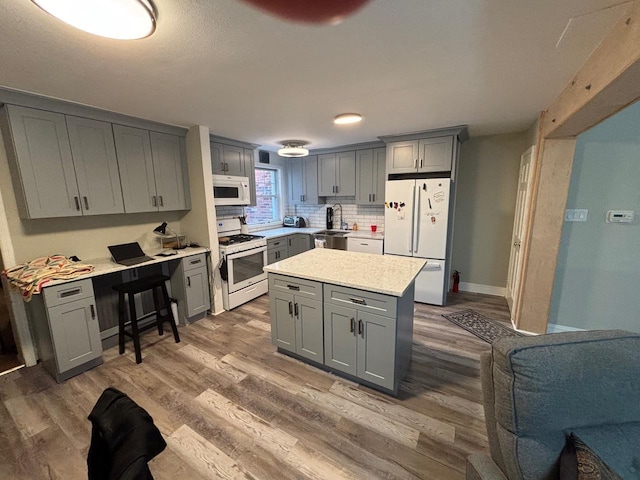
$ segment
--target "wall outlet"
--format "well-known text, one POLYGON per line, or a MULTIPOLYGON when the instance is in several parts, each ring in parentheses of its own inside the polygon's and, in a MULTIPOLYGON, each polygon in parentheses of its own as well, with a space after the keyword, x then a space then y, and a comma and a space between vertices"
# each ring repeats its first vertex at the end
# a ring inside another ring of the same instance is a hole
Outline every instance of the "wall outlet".
POLYGON ((565 214, 565 221, 570 222, 583 222, 587 221, 588 213, 588 209, 566 209, 565 214))

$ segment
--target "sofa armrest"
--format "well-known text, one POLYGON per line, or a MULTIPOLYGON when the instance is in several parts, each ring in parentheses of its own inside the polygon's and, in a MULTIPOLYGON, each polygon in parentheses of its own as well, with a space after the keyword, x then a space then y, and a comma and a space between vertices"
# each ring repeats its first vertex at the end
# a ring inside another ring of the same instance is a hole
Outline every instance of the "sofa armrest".
POLYGON ((504 474, 492 459, 486 455, 482 454, 475 454, 467 457, 466 468, 466 480, 508 480, 504 474))

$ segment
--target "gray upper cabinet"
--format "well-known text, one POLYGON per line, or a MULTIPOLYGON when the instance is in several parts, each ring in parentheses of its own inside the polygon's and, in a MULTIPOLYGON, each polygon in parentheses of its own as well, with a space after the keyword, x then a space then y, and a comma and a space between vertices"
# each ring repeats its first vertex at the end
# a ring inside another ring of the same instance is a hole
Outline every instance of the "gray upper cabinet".
POLYGON ((384 204, 385 175, 386 155, 386 148, 379 148, 375 149, 360 150, 356 151, 356 204, 380 205, 384 204))
POLYGON ((313 155, 302 158, 293 158, 289 164, 289 183, 290 203, 297 204, 318 204, 318 160, 317 156, 313 155))
POLYGON ((222 144, 215 142, 210 142, 211 153, 212 171, 213 174, 229 175, 236 176, 245 176, 245 164, 244 149, 236 146, 222 144))
POLYGON ((318 196, 356 196, 356 170, 355 151, 344 152, 323 154, 318 156, 318 196))
POLYGON ((150 137, 154 174, 157 197, 157 206, 160 211, 185 210, 190 208, 190 196, 186 194, 189 190, 184 139, 173 135, 155 132, 150 132, 150 137))
POLYGON ((67 116, 66 121, 76 175, 81 207, 83 215, 111 214, 124 212, 124 206, 112 127, 110 123, 77 117, 67 116))
POLYGON ((3 121, 3 133, 7 142, 10 137, 14 148, 7 148, 8 155, 15 156, 11 165, 20 216, 24 218, 40 218, 74 216, 82 215, 76 177, 66 124, 64 115, 40 110, 9 105, 4 105, 6 115, 3 121))
POLYGON ((244 170, 245 174, 249 179, 251 201, 250 204, 252 206, 256 206, 256 196, 255 173, 255 150, 245 148, 243 149, 244 161, 244 170))
POLYGON ((223 158, 223 145, 215 142, 210 142, 212 174, 225 174, 223 158))
POLYGON ((412 140, 389 143, 387 147, 387 173, 391 174, 410 173, 421 172, 419 173, 442 172, 451 171, 453 150, 454 136, 443 136, 416 140, 412 140))
POLYGON ((183 140, 177 136, 119 125, 113 125, 116 148, 125 208, 126 213, 178 210, 190 209, 190 201, 185 149, 183 140))
POLYGON ((157 211, 158 207, 151 149, 149 131, 120 125, 113 125, 114 134, 123 195, 126 213, 131 213, 157 211))

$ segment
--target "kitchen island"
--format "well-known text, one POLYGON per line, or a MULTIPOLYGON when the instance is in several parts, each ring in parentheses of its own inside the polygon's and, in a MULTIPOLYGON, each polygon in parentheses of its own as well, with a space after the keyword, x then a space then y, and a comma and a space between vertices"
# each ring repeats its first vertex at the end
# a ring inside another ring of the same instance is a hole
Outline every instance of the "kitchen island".
POLYGON ((358 382, 395 395, 412 357, 414 281, 426 260, 406 257, 388 256, 318 248, 267 266, 263 269, 268 272, 272 337, 272 342, 280 352, 358 382))

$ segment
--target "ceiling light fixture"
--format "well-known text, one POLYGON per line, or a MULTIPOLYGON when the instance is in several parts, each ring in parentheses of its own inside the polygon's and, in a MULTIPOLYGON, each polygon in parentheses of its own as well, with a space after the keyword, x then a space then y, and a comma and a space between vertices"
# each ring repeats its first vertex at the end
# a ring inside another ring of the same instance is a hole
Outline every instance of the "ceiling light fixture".
POLYGON ((278 155, 285 157, 304 157, 309 154, 309 150, 303 147, 307 142, 300 141, 290 140, 282 142, 283 148, 278 149, 278 155))
POLYGON ((113 39, 126 40, 138 39, 148 37, 156 30, 156 11, 153 3, 149 0, 31 0, 40 8, 53 16, 72 26, 92 34, 113 39))
POLYGON ((362 116, 357 113, 346 113, 338 115, 334 118, 334 124, 340 125, 357 123, 362 120, 362 116))

